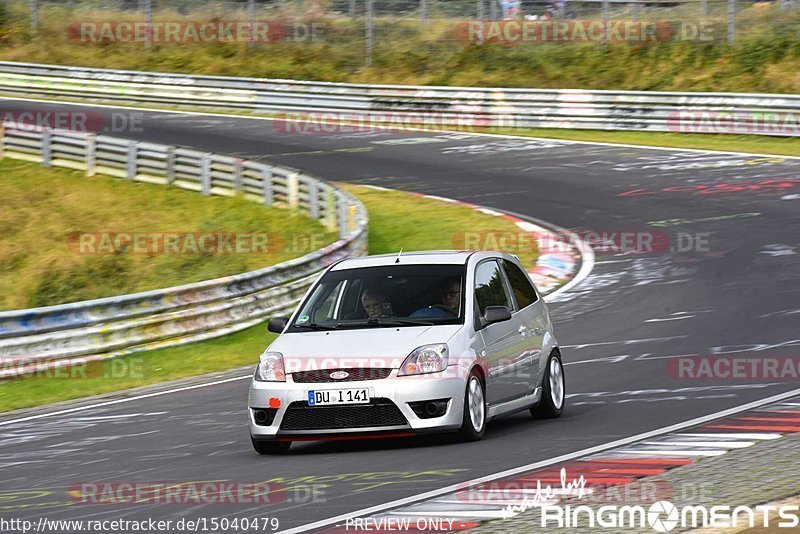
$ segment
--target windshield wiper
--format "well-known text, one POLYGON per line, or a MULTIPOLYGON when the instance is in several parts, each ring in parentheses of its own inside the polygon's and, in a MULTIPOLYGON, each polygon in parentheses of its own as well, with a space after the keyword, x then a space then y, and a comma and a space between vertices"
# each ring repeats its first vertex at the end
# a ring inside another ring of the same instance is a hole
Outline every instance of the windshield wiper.
POLYGON ((339 325, 321 325, 316 323, 304 324, 296 324, 296 323, 291 326, 294 328, 304 328, 312 330, 320 330, 318 331, 327 330, 336 330, 339 325))
POLYGON ((367 324, 371 326, 374 325, 380 326, 397 325, 424 326, 432 326, 436 324, 432 322, 410 319, 388 318, 379 318, 375 319, 371 319, 367 320, 367 324))
POLYGON ((371 327, 394 326, 435 326, 434 322, 409 319, 382 318, 380 319, 369 319, 364 321, 346 322, 339 322, 335 324, 339 328, 356 328, 371 327))

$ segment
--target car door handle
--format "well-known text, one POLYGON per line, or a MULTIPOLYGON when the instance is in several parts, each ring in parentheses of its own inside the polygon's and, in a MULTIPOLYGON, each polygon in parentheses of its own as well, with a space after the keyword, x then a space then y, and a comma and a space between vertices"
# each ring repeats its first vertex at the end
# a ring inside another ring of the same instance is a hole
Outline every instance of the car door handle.
POLYGON ((520 334, 524 336, 527 330, 527 327, 523 325, 521 326, 519 326, 518 331, 520 334))

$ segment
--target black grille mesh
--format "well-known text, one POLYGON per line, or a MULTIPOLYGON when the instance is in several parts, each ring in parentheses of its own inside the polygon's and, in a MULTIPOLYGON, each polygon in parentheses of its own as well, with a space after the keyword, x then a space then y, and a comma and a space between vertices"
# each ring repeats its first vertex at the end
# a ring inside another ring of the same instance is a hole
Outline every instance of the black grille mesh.
POLYGON ((398 408, 391 400, 384 398, 373 398, 369 404, 361 404, 330 406, 319 406, 309 407, 307 401, 297 401, 290 404, 287 409, 281 425, 281 430, 327 430, 393 426, 404 426, 408 424, 406 419, 398 408))
POLYGON ((391 368, 346 368, 342 369, 331 369, 306 371, 291 373, 295 383, 319 383, 342 382, 366 380, 374 380, 387 378, 390 374, 392 370, 391 368), (336 379, 330 378, 330 374, 336 371, 345 371, 350 375, 343 379, 336 379))

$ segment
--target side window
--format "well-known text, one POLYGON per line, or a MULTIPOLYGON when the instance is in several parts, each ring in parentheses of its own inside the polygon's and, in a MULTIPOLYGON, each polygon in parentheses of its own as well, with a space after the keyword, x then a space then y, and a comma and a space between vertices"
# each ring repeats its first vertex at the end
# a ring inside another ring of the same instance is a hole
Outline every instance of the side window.
POLYGON ((334 316, 336 303, 342 290, 343 284, 340 282, 333 288, 321 286, 322 290, 330 290, 330 292, 318 308, 313 311, 311 321, 316 323, 317 322, 330 321, 334 316))
POLYGON ((476 269, 475 278, 475 294, 479 312, 482 316, 487 306, 504 306, 512 308, 509 297, 506 290, 502 272, 497 262, 493 260, 480 263, 476 269))
POLYGON ((503 264, 515 296, 516 301, 520 309, 524 308, 537 301, 537 296, 528 275, 521 270, 517 265, 507 260, 503 260, 503 264))

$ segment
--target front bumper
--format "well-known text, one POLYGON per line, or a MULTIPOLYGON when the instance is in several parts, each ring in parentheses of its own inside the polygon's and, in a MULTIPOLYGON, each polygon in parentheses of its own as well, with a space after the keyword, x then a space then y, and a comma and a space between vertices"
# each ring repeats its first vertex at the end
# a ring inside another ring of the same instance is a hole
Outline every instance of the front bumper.
POLYGON ((396 368, 388 377, 383 379, 317 383, 295 383, 290 375, 285 382, 262 382, 251 380, 248 404, 248 414, 251 437, 258 440, 287 439, 325 439, 344 436, 402 435, 453 430, 460 428, 463 416, 463 404, 466 381, 459 376, 422 375, 398 377, 396 368), (368 388, 371 399, 384 399, 394 404, 405 419, 404 424, 384 425, 317 429, 313 430, 281 428, 290 403, 306 403, 309 390, 355 389, 368 388), (437 417, 427 418, 419 417, 408 403, 450 398, 445 414, 437 417), (270 409, 274 410, 274 418, 270 425, 257 424, 254 415, 254 409, 270 409), (279 402, 279 408, 274 409, 279 402))

